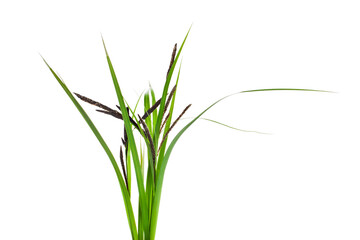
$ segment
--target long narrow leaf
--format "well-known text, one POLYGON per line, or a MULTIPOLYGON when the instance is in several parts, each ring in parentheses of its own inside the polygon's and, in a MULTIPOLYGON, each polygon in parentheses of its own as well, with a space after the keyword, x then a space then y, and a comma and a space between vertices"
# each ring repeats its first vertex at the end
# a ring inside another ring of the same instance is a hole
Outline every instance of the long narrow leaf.
MULTIPOLYGON (((153 117, 152 121, 154 126, 152 126, 153 132, 155 131, 155 127, 157 119, 157 109, 155 108, 152 114, 152 119, 153 117)), ((152 105, 155 106, 156 106, 157 101, 156 100, 155 93, 152 87, 150 85, 150 89, 152 100, 152 105)), ((161 99, 160 102, 161 104, 161 99)))
POLYGON ((183 133, 198 119, 206 112, 215 105, 219 102, 227 98, 236 94, 251 92, 270 91, 280 91, 284 90, 289 91, 309 91, 326 92, 330 91, 317 90, 307 89, 302 89, 280 88, 275 88, 271 89, 260 89, 243 91, 231 94, 224 97, 216 101, 207 108, 196 117, 181 130, 175 137, 170 144, 166 152, 162 162, 160 166, 158 166, 157 178, 156 187, 156 192, 153 205, 153 209, 151 219, 150 240, 155 240, 156 227, 158 215, 159 208, 161 195, 163 180, 167 163, 171 153, 175 145, 183 133))
MULTIPOLYGON (((165 128, 164 133, 164 137, 167 131, 168 132, 171 125, 172 115, 174 108, 177 91, 177 89, 176 88, 172 98, 172 99, 169 112, 167 116, 164 120, 165 128)), ((157 169, 161 164, 162 160, 164 156, 167 142, 167 138, 164 138, 163 147, 157 149, 160 149, 159 156, 158 164, 157 169)), ((176 86, 178 86, 178 81, 179 81, 182 63, 181 61, 177 75, 176 86)))
MULTIPOLYGON (((141 214, 143 222, 144 229, 148 229, 149 225, 148 208, 148 203, 147 205, 143 176, 141 172, 141 167, 138 154, 137 149, 135 142, 129 117, 126 107, 125 103, 118 81, 105 45, 104 40, 103 43, 105 51, 108 64, 113 81, 114 86, 118 99, 118 100, 123 117, 124 122, 127 134, 128 134, 129 145, 132 155, 137 182, 139 194, 139 199, 142 210, 141 214)), ((145 231, 146 235, 148 231, 145 231)))
POLYGON ((200 120, 204 120, 218 124, 226 127, 231 129, 243 132, 253 133, 264 134, 269 134, 271 133, 259 132, 260 131, 247 130, 236 128, 220 122, 210 119, 206 118, 200 118, 200 120))
POLYGON ((85 120, 103 148, 108 156, 112 164, 117 176, 120 186, 123 197, 124 202, 128 220, 132 236, 133 239, 137 240, 137 233, 135 220, 131 203, 127 189, 124 180, 122 176, 118 165, 112 153, 106 143, 97 129, 85 111, 71 93, 71 92, 66 85, 53 70, 43 58, 45 63, 58 82, 71 100, 85 120))
POLYGON ((178 52, 173 63, 172 64, 170 69, 167 75, 166 81, 163 89, 162 98, 159 110, 159 112, 155 128, 155 133, 154 131, 155 136, 154 138, 155 142, 155 146, 158 147, 157 142, 160 128, 162 119, 164 114, 165 103, 166 97, 168 90, 171 78, 175 67, 179 57, 182 51, 183 47, 185 43, 189 33, 191 29, 191 27, 190 27, 186 35, 178 52))

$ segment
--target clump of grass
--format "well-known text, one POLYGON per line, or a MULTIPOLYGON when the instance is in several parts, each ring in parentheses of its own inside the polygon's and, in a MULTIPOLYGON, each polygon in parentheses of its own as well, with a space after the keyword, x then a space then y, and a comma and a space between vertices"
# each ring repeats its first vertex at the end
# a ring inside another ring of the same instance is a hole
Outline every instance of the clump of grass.
MULTIPOLYGON (((181 64, 176 77, 176 83, 169 93, 169 88, 173 73, 189 33, 190 28, 182 43, 178 52, 176 43, 173 49, 171 56, 170 64, 167 72, 161 98, 156 100, 154 91, 151 87, 145 94, 140 96, 136 105, 133 109, 128 105, 124 98, 108 53, 104 41, 103 42, 107 61, 118 100, 117 110, 111 108, 105 105, 77 93, 72 93, 64 82, 44 60, 51 72, 83 117, 107 154, 114 169, 121 189, 130 230, 133 240, 155 240, 155 235, 165 170, 172 151, 175 145, 184 132, 207 111, 219 102, 226 98, 236 94, 263 91, 319 91, 321 90, 280 88, 268 89, 258 89, 238 92, 224 97, 216 101, 193 119, 174 136, 169 145, 167 142, 169 135, 178 121, 182 118, 191 105, 190 103, 173 122, 172 122, 179 76, 180 78, 181 64), (119 156, 119 160, 117 161, 112 152, 90 118, 74 96, 81 100, 98 107, 97 111, 124 121, 124 135, 121 141, 119 156), (139 196, 138 203, 138 223, 136 224, 133 208, 133 204, 130 199, 131 193, 131 159, 133 164, 139 196), (142 115, 134 113, 142 96, 144 103, 144 112, 142 115), (138 149, 138 143, 135 142, 134 134, 139 134, 147 147, 138 149), (145 175, 144 168, 146 158, 148 167, 145 175), (119 161, 121 165, 121 170, 117 162, 119 161)), ((205 119, 225 126, 230 127, 221 123, 205 118, 205 119)))

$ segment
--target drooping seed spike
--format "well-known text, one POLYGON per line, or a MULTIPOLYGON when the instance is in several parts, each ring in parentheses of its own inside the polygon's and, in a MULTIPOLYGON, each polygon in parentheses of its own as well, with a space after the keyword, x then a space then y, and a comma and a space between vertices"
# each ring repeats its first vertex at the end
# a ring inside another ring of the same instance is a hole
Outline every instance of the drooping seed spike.
POLYGON ((114 111, 116 111, 110 108, 105 105, 102 104, 87 97, 86 97, 74 92, 74 93, 77 97, 83 101, 96 106, 105 110, 110 111, 108 112, 114 111))
MULTIPOLYGON (((122 114, 115 110, 110 108, 109 107, 91 99, 74 92, 75 95, 80 99, 88 103, 96 106, 105 110, 106 111, 100 110, 95 110, 112 116, 119 119, 123 120, 123 118, 122 114)), ((129 116, 130 121, 138 130, 139 128, 136 122, 129 116)), ((120 109, 118 106, 117 107, 120 109)))
MULTIPOLYGON (((129 118, 130 122, 139 130, 139 127, 134 119, 130 117, 129 113, 129 109, 127 106, 127 111, 129 118)), ((121 112, 120 106, 116 105, 116 106, 121 112)))
POLYGON ((145 120, 160 104, 162 99, 159 99, 154 105, 149 108, 141 118, 145 120))
POLYGON ((106 111, 98 109, 96 109, 96 111, 109 115, 110 115, 118 119, 124 120, 123 119, 122 114, 116 111, 106 111))

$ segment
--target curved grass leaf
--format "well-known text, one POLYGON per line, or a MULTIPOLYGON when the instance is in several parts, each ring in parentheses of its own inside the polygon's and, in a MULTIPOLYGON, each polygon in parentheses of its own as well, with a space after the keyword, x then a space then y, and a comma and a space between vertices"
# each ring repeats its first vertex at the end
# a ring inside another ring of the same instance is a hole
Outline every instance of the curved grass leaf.
POLYGON ((210 119, 206 118, 199 118, 200 120, 204 120, 218 124, 226 127, 231 129, 243 132, 253 133, 264 134, 271 134, 269 133, 262 132, 251 130, 247 130, 236 128, 220 122, 210 119))
POLYGON ((71 100, 85 120, 103 148, 108 156, 112 164, 117 176, 120 186, 123 197, 124 202, 130 229, 133 240, 137 240, 137 233, 135 220, 129 194, 126 185, 122 176, 118 165, 113 155, 108 146, 95 126, 85 111, 71 93, 71 92, 66 85, 47 63, 43 57, 45 63, 58 82, 71 100))
POLYGON ((171 153, 175 145, 183 133, 197 120, 206 112, 215 105, 221 101, 231 96, 242 93, 254 92, 267 91, 284 91, 282 90, 291 91, 307 91, 326 92, 330 92, 328 91, 308 89, 302 89, 280 88, 274 88, 272 89, 260 89, 243 91, 231 94, 224 97, 216 101, 207 108, 196 117, 181 130, 174 138, 167 149, 164 157, 162 161, 160 166, 158 166, 157 178, 156 187, 156 192, 153 205, 153 209, 151 217, 150 240, 154 240, 155 238, 156 228, 159 209, 161 195, 163 180, 167 163, 171 153))
MULTIPOLYGON (((138 188, 139 194, 139 200, 141 208, 142 223, 145 229, 149 229, 148 205, 146 198, 143 176, 141 170, 141 166, 137 149, 135 142, 129 117, 123 96, 111 61, 106 48, 104 40, 103 39, 103 44, 109 68, 120 107, 122 113, 125 126, 128 137, 129 142, 129 146, 132 156, 138 188)), ((148 231, 145 230, 145 238, 147 238, 148 231)))

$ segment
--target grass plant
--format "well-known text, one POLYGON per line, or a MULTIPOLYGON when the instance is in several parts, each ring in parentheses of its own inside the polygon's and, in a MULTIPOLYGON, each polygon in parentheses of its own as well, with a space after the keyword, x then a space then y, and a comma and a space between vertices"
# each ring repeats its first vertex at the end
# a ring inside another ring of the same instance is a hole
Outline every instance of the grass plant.
MULTIPOLYGON (((181 63, 177 73, 175 85, 169 91, 175 68, 189 33, 189 29, 178 51, 176 43, 172 52, 170 63, 166 76, 161 98, 157 99, 151 86, 148 91, 140 95, 135 107, 131 108, 124 98, 104 41, 103 45, 106 57, 118 102, 117 109, 113 109, 78 93, 72 93, 63 80, 55 72, 44 59, 45 63, 55 78, 83 117, 105 151, 115 171, 121 190, 131 235, 133 240, 154 240, 155 236, 165 170, 172 151, 177 142, 185 131, 206 112, 219 102, 228 97, 238 94, 267 91, 310 91, 327 92, 320 90, 281 88, 248 90, 234 93, 217 100, 183 127, 170 141, 169 137, 177 123, 191 106, 191 103, 183 110, 179 116, 173 116, 178 83, 181 70, 181 63), (122 120, 124 124, 124 132, 119 149, 119 156, 115 157, 102 136, 75 96, 80 100, 98 107, 97 111, 122 120), (134 167, 137 186, 137 190, 139 195, 137 204, 131 201, 132 181, 131 171, 134 167), (144 106, 144 114, 136 114, 136 110, 142 98, 144 106), (134 213, 134 207, 138 207, 137 223, 134 213), (135 136, 140 136, 141 141, 135 142, 135 136)), ((203 119, 229 127, 229 126, 210 119, 203 119)))

